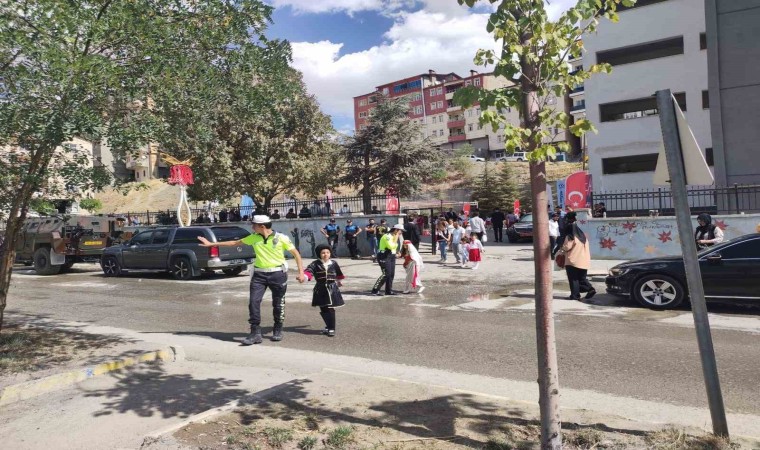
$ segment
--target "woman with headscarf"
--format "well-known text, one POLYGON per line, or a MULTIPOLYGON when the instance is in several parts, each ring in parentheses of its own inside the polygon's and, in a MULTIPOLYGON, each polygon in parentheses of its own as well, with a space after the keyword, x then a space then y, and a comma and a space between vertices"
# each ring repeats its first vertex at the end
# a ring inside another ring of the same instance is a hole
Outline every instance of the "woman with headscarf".
POLYGON ((712 223, 712 220, 710 215, 706 213, 702 213, 697 216, 698 228, 697 226, 695 233, 695 241, 699 250, 707 248, 724 241, 724 237, 723 231, 718 227, 712 223))
POLYGON ((565 268, 570 286, 571 294, 568 299, 575 300, 580 300, 580 296, 581 292, 586 292, 585 299, 591 299, 596 293, 596 291, 587 278, 587 272, 590 267, 590 246, 587 238, 585 234, 577 225, 576 212, 570 212, 565 217, 565 237, 562 246, 562 250, 565 255, 565 268))
POLYGON ((423 261, 418 251, 410 240, 405 240, 402 247, 401 254, 404 259, 403 267, 406 269, 406 280, 404 294, 409 294, 413 289, 417 289, 417 294, 422 293, 425 288, 421 283, 420 272, 423 266, 423 261))

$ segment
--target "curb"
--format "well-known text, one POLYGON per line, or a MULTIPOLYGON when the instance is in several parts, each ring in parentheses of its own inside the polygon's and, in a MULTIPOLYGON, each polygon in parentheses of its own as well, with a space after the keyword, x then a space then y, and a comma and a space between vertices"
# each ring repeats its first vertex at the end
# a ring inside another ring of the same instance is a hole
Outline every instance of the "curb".
POLYGON ((185 359, 184 348, 177 346, 169 346, 161 349, 139 355, 118 360, 110 361, 93 366, 78 369, 53 375, 39 379, 29 381, 5 387, 0 393, 0 406, 5 405, 32 398, 61 389, 97 376, 142 363, 159 360, 168 361, 181 361, 185 359))

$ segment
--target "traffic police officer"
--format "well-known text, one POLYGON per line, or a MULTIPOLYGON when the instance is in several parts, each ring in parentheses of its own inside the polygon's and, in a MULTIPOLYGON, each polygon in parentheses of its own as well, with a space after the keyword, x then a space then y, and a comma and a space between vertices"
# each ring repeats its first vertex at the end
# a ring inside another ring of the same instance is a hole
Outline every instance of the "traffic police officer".
POLYGON ((380 290, 385 284, 385 295, 397 295, 392 289, 395 274, 396 258, 400 256, 399 251, 399 239, 404 229, 403 225, 398 224, 393 226, 390 232, 382 237, 379 244, 379 249, 377 259, 382 272, 372 289, 372 295, 381 296, 380 290))
POLYGON ((249 308, 249 323, 251 327, 251 332, 243 341, 243 346, 262 343, 261 322, 261 303, 265 292, 268 287, 272 294, 274 322, 272 341, 281 341, 287 285, 287 271, 284 251, 289 251, 295 259, 298 269, 297 280, 302 284, 305 280, 303 266, 300 254, 287 236, 272 230, 271 219, 265 215, 254 215, 253 220, 253 234, 237 241, 211 242, 201 236, 198 237, 203 247, 251 245, 256 256, 250 287, 249 308))

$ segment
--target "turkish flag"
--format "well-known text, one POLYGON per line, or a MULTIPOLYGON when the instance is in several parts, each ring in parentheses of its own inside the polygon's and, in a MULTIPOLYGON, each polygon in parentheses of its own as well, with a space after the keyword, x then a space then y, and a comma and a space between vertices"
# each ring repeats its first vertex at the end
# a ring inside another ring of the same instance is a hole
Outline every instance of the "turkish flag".
POLYGON ((399 214, 399 203, 397 195, 395 189, 390 189, 390 188, 386 190, 386 209, 385 214, 399 214))
POLYGON ((514 201, 513 210, 513 214, 518 215, 520 214, 520 203, 519 199, 514 201))
POLYGON ((466 217, 469 217, 471 208, 471 206, 469 202, 464 202, 462 210, 463 210, 466 217))
POLYGON ((571 174, 566 180, 565 197, 565 205, 574 209, 577 208, 584 208, 588 207, 588 200, 591 189, 591 176, 585 172, 582 171, 571 174))

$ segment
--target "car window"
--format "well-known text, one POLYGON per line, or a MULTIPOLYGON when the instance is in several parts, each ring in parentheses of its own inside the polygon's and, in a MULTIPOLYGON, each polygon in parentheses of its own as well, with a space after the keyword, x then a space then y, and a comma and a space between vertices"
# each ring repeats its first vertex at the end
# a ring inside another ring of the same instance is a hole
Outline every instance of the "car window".
POLYGON ((239 240, 251 234, 250 232, 240 227, 211 227, 212 231, 216 237, 217 242, 230 241, 234 241, 239 240))
POLYGON ((145 245, 150 243, 153 233, 152 229, 151 231, 145 231, 138 234, 133 237, 130 241, 131 245, 145 245))
POLYGON ((158 229, 154 231, 152 244, 164 244, 168 242, 170 231, 169 229, 158 229))
POLYGON ((202 236, 206 237, 206 233, 202 229, 196 228, 181 228, 177 229, 173 242, 174 244, 189 243, 199 244, 198 236, 202 236))
POLYGON ((519 220, 519 222, 524 223, 532 223, 533 219, 532 214, 528 214, 519 220))
POLYGON ((760 259, 760 239, 755 239, 751 240, 747 240, 722 249, 715 253, 720 253, 723 260, 738 259, 760 259))

